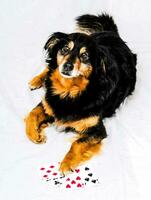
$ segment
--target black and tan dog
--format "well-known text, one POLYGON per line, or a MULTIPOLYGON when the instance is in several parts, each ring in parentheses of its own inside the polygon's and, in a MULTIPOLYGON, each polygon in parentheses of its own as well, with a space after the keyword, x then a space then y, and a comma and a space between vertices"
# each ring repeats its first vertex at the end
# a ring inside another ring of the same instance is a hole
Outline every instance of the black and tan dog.
POLYGON ((132 93, 135 87, 136 77, 136 55, 132 53, 125 43, 120 37, 118 33, 117 27, 111 17, 105 14, 99 16, 87 15, 80 16, 77 20, 77 24, 80 30, 75 33, 67 34, 59 32, 55 33, 49 38, 44 47, 47 52, 47 67, 43 72, 30 81, 30 88, 35 89, 44 86, 46 90, 45 96, 41 102, 29 113, 26 119, 26 132, 29 139, 35 143, 44 143, 46 139, 43 129, 52 123, 64 127, 65 131, 71 130, 76 132, 79 136, 77 140, 73 142, 72 146, 61 163, 59 171, 66 172, 73 169, 83 162, 91 158, 94 154, 98 153, 101 146, 101 141, 107 136, 105 128, 102 120, 106 117, 111 117, 126 97, 132 93))

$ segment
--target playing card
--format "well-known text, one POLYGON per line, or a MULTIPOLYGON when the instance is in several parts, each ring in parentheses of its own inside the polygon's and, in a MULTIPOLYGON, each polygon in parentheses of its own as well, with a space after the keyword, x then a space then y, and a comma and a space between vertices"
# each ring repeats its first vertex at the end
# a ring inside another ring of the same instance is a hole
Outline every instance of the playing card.
POLYGON ((66 175, 65 176, 65 177, 62 182, 63 184, 62 183, 61 188, 70 188, 74 189, 78 188, 76 189, 84 187, 84 185, 81 178, 79 174, 76 173, 78 172, 74 172, 73 170, 73 172, 66 175))
POLYGON ((60 163, 55 163, 48 165, 44 165, 41 167, 40 168, 40 172, 39 170, 40 176, 42 179, 42 180, 46 182, 50 185, 57 187, 61 185, 62 184, 62 180, 65 176, 61 174, 58 170, 58 167, 60 163))
POLYGON ((72 172, 65 175, 63 175, 58 171, 60 164, 60 162, 56 162, 56 163, 49 164, 41 166, 39 169, 39 173, 42 180, 50 187, 64 189, 83 189, 89 186, 95 186, 99 184, 99 180, 94 173, 90 168, 90 166, 84 165, 81 166, 77 168, 72 172))
POLYGON ((99 184, 99 180, 96 176, 91 170, 89 167, 85 167, 84 170, 83 174, 84 172, 84 183, 86 186, 90 186, 94 185, 99 184))
POLYGON ((79 171, 82 182, 84 185, 84 187, 93 186, 97 185, 98 183, 99 185, 99 179, 91 169, 91 168, 86 165, 82 165, 84 166, 80 166, 79 171))

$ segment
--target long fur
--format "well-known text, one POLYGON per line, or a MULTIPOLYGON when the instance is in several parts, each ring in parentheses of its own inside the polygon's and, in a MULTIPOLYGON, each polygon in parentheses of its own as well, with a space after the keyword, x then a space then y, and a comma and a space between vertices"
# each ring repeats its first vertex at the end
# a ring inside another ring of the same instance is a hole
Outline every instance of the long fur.
POLYGON ((86 14, 87 15, 84 15, 77 17, 76 22, 77 20, 77 25, 80 31, 80 29, 83 31, 90 32, 91 34, 93 33, 105 31, 110 31, 114 32, 118 34, 118 30, 116 24, 114 22, 113 18, 107 14, 98 15, 98 16, 86 14))
POLYGON ((48 56, 49 60, 46 60, 49 66, 50 70, 48 78, 57 65, 56 60, 56 54, 58 50, 64 43, 64 41, 73 39, 78 43, 82 42, 89 46, 92 58, 92 64, 94 68, 93 72, 90 78, 90 83, 85 91, 79 96, 73 100, 67 97, 66 99, 60 99, 59 96, 53 96, 49 88, 51 87, 51 82, 49 78, 47 79, 45 84, 47 89, 46 96, 47 100, 53 108, 58 119, 65 120, 63 121, 72 120, 76 120, 80 118, 89 116, 91 113, 95 114, 100 115, 102 119, 106 117, 110 117, 114 114, 116 110, 128 95, 132 94, 135 87, 136 77, 136 54, 133 54, 124 41, 120 38, 118 34, 117 27, 112 19, 113 18, 103 14, 102 16, 85 15, 78 18, 77 20, 80 27, 85 28, 90 28, 93 33, 89 36, 79 33, 67 34, 58 32, 53 34, 48 41, 45 46, 45 48, 48 52, 48 56), (47 48, 47 45, 53 38, 58 38, 56 39, 60 41, 52 48, 47 48), (102 59, 105 65, 105 72, 102 68, 101 63, 102 59))
POLYGON ((45 142, 45 136, 43 132, 43 128, 48 126, 48 123, 54 123, 58 126, 63 126, 66 132, 72 130, 79 134, 79 138, 73 143, 69 151, 61 163, 60 167, 60 171, 64 172, 72 169, 79 165, 80 163, 89 159, 98 152, 101 146, 101 142, 107 135, 102 119, 113 116, 116 110, 125 99, 127 97, 132 94, 135 88, 136 76, 136 63, 137 59, 135 53, 134 55, 124 41, 120 38, 117 27, 112 17, 106 14, 97 16, 91 15, 84 15, 77 18, 77 23, 79 30, 79 32, 69 34, 58 32, 50 36, 44 47, 47 53, 46 63, 48 67, 41 74, 37 76, 30 82, 33 89, 41 87, 44 80, 44 84, 46 91, 45 96, 41 103, 32 110, 27 117, 26 122, 26 132, 30 140, 36 143, 40 143, 45 142))

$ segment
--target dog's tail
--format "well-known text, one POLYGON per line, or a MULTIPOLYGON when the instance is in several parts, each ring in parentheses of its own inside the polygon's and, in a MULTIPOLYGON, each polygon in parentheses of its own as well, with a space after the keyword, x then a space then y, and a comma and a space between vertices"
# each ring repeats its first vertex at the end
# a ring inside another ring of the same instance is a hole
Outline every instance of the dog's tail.
POLYGON ((77 31, 82 32, 83 32, 90 35, 91 34, 98 32, 106 31, 110 31, 114 32, 118 34, 118 30, 116 24, 114 22, 113 18, 107 14, 97 15, 99 16, 94 15, 90 15, 86 14, 86 15, 79 16, 76 20, 77 24, 77 31))

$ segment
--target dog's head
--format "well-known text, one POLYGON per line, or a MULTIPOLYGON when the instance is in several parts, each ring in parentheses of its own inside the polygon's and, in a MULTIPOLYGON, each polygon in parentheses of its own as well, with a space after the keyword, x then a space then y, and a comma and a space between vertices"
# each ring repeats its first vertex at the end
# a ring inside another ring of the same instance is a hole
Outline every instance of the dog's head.
POLYGON ((58 70, 61 76, 68 79, 71 79, 79 77, 83 77, 87 78, 89 77, 96 72, 97 68, 96 66, 100 65, 105 70, 104 62, 103 61, 98 54, 97 47, 97 45, 90 36, 80 33, 65 34, 60 32, 58 33, 54 33, 48 40, 44 47, 47 52, 47 62, 50 63, 51 67, 54 69, 58 68, 58 70))

